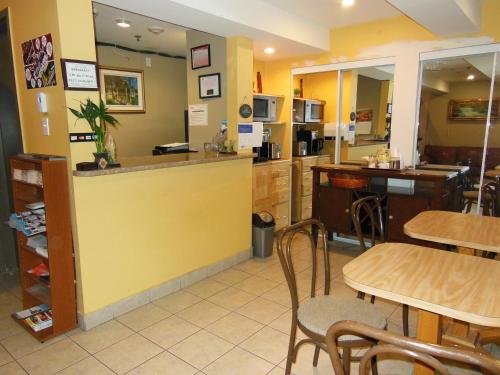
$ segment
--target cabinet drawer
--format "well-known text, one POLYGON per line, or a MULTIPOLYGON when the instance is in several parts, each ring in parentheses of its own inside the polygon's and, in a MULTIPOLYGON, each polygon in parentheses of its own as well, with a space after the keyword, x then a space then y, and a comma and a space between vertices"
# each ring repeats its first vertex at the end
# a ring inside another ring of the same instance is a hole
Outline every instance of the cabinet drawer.
POLYGON ((277 204, 274 208, 274 215, 276 223, 276 229, 278 230, 288 225, 289 221, 289 205, 288 201, 283 203, 277 204))
POLYGON ((290 178, 287 174, 286 176, 284 176, 273 178, 272 186, 272 190, 273 192, 282 190, 287 189, 289 189, 290 185, 290 178))
POLYGON ((301 195, 304 196, 312 194, 312 189, 313 183, 312 185, 313 177, 313 173, 311 170, 310 172, 306 172, 302 174, 301 189, 301 195))
POLYGON ((312 171, 311 170, 311 167, 316 165, 317 159, 315 158, 310 159, 302 160, 302 171, 303 173, 312 171))
POLYGON ((272 168, 272 176, 273 178, 285 176, 290 176, 290 165, 288 164, 279 164, 277 165, 273 165, 272 168))
POLYGON ((272 205, 275 206, 280 203, 288 202, 289 200, 289 189, 282 189, 272 193, 272 199, 271 197, 272 203, 272 205))
POLYGON ((301 206, 301 220, 305 220, 311 218, 312 216, 312 195, 308 195, 310 196, 306 196, 302 197, 301 206))

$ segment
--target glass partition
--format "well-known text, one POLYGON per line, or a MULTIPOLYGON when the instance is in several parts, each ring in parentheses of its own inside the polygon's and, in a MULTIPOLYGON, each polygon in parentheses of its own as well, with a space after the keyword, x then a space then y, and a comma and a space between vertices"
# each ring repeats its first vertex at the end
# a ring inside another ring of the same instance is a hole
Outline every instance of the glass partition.
POLYGON ((342 88, 342 130, 343 140, 341 144, 341 162, 360 163, 364 158, 390 148, 391 121, 394 74, 394 65, 384 65, 386 66, 367 67, 343 71, 342 88))
MULTIPOLYGON (((420 107, 418 121, 418 128, 417 149, 421 163, 427 163, 426 168, 444 169, 448 166, 451 170, 458 165, 469 166, 469 171, 462 177, 463 193, 463 205, 465 212, 479 213, 478 203, 482 169, 494 167, 493 155, 484 155, 484 150, 491 85, 492 71, 494 60, 494 53, 471 55, 422 61, 420 107), (483 155, 486 161, 483 166, 483 155)), ((500 138, 493 127, 491 131, 492 147, 500 138)))

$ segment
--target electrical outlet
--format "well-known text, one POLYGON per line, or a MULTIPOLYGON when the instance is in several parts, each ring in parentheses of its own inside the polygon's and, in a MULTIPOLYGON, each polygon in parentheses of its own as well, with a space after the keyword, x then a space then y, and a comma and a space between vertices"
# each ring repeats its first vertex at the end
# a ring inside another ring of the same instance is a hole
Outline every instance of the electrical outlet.
POLYGON ((50 134, 49 121, 48 117, 43 117, 42 120, 42 127, 43 135, 45 136, 49 136, 50 134))

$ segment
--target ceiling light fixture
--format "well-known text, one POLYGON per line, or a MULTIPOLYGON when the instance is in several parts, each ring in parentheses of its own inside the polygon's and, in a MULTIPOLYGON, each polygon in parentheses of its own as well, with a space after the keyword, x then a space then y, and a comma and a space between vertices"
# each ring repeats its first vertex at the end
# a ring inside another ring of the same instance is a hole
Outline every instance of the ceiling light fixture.
POLYGON ((347 7, 354 5, 354 0, 342 0, 342 6, 347 7))
POLYGON ((264 52, 267 54, 273 54, 275 51, 275 49, 271 47, 268 47, 264 49, 264 52))
POLYGON ((120 19, 116 19, 115 21, 117 25, 118 26, 124 28, 129 28, 131 26, 131 22, 122 18, 118 18, 120 19))
POLYGON ((475 79, 475 75, 471 74, 470 73, 467 77, 467 80, 474 80, 475 79))
POLYGON ((152 26, 148 28, 148 31, 154 34, 154 35, 158 35, 164 32, 164 28, 163 28, 159 26, 152 26))

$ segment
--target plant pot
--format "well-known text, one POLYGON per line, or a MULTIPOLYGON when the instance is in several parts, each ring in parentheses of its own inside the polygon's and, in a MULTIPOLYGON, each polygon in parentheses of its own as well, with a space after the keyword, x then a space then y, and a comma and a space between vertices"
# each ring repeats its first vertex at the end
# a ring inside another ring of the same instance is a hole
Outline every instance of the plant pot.
POLYGON ((105 151, 107 152, 97 152, 93 153, 95 158, 95 162, 97 165, 99 170, 100 169, 105 169, 107 166, 109 162, 109 152, 105 151))

